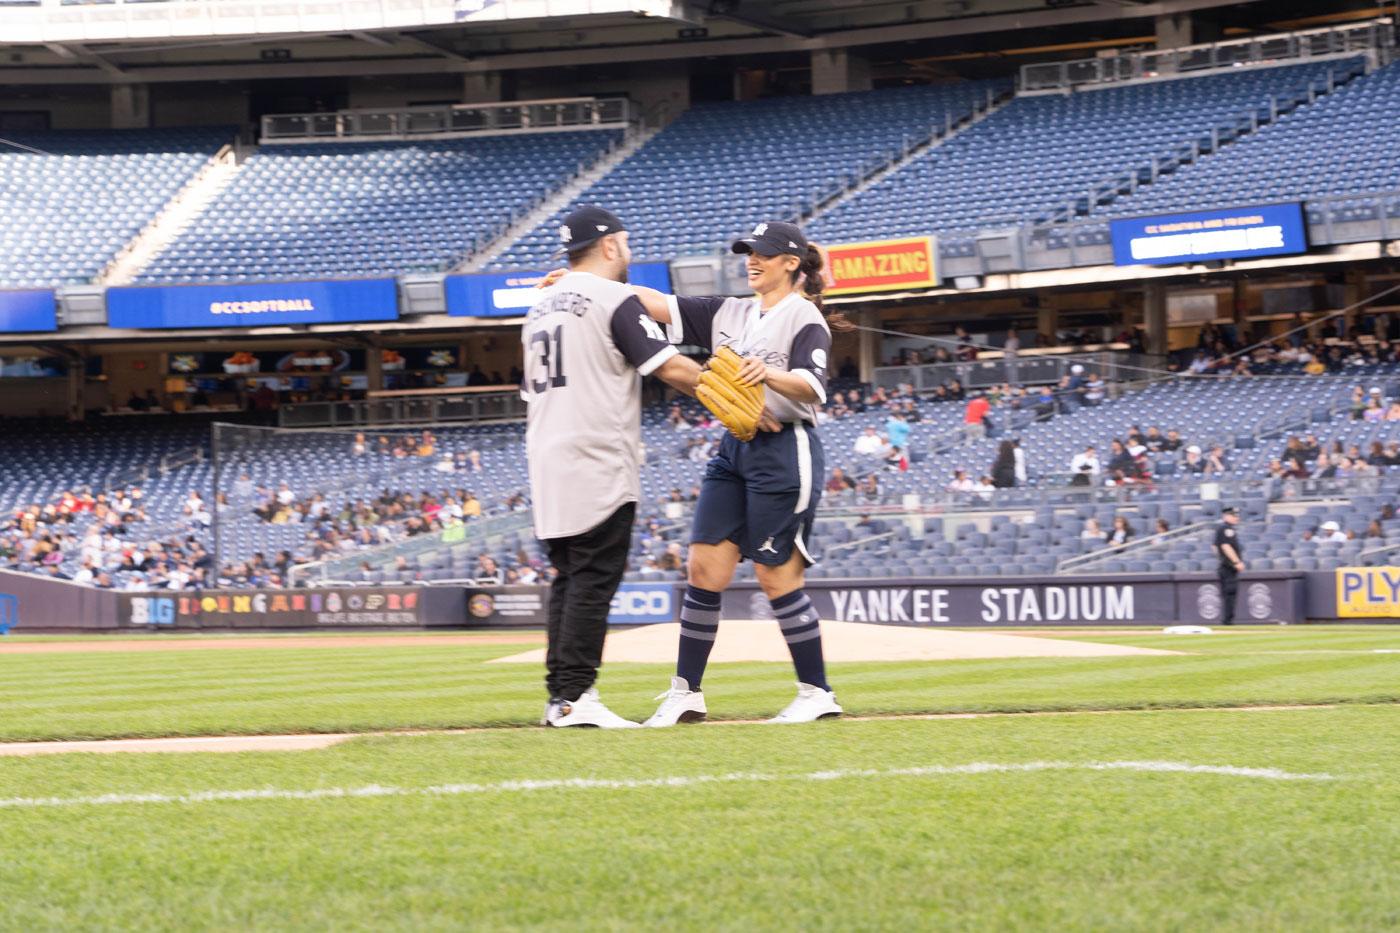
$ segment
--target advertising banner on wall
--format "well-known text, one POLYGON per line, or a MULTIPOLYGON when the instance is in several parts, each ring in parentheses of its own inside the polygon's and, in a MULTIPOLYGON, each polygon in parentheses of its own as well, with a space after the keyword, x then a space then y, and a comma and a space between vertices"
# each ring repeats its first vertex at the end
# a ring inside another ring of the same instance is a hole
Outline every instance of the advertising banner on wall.
MULTIPOLYGON (((515 317, 524 315, 540 298, 539 284, 548 273, 543 271, 523 271, 499 274, 448 275, 444 280, 444 295, 448 314, 452 316, 485 317, 515 317)), ((669 265, 665 263, 639 263, 629 266, 628 282, 671 293, 671 281, 669 265)))
POLYGON ((918 237, 838 244, 827 247, 826 261, 828 276, 827 294, 849 294, 932 287, 938 283, 935 237, 918 237))
POLYGON ((355 587, 306 590, 240 590, 134 593, 121 593, 118 621, 122 627, 235 629, 400 628, 463 624, 464 598, 460 588, 396 587, 355 587))
POLYGON ((391 278, 334 281, 305 281, 204 285, 114 287, 106 290, 106 302, 109 327, 134 329, 254 327, 268 325, 334 323, 393 320, 398 317, 397 283, 391 278))
POLYGON ((55 292, 51 290, 0 290, 0 332, 11 333, 38 332, 52 332, 58 330, 55 292))
POLYGON ((472 626, 493 627, 520 627, 543 628, 547 626, 547 603, 549 587, 537 585, 517 585, 513 586, 495 586, 473 587, 466 591, 465 615, 461 623, 472 626))
POLYGON ((1302 253, 1309 249, 1301 203, 1288 203, 1113 220, 1109 223, 1115 265, 1172 264, 1302 253))
POLYGON ((1338 568, 1335 572, 1335 600, 1336 618, 1383 618, 1400 619, 1400 567, 1394 566, 1338 568))

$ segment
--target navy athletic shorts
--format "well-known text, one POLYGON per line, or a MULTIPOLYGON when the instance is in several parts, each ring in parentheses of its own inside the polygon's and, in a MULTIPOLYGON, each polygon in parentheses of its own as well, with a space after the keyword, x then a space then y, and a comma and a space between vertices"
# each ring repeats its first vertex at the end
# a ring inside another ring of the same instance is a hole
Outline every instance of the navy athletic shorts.
POLYGON ((824 451, 816 432, 803 422, 785 424, 779 433, 761 432, 747 444, 726 433, 717 455, 709 461, 699 496, 691 539, 692 543, 717 544, 727 540, 737 543, 742 556, 757 563, 778 566, 787 563, 795 547, 809 566, 815 562, 806 545, 825 481, 824 451))

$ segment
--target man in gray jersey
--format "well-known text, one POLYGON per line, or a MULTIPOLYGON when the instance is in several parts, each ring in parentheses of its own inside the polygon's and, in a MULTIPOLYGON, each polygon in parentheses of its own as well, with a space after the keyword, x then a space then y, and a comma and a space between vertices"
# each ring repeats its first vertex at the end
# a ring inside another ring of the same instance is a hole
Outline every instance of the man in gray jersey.
POLYGON ((551 588, 548 613, 547 684, 550 698, 543 723, 550 726, 633 727, 601 704, 594 685, 601 662, 610 604, 625 570, 639 496, 641 377, 650 374, 693 396, 701 367, 679 354, 625 283, 630 256, 625 228, 614 214, 593 206, 571 212, 558 232, 571 270, 546 289, 530 311, 522 332, 524 367, 522 394, 528 403, 527 451, 536 536, 545 542, 558 576, 551 588))

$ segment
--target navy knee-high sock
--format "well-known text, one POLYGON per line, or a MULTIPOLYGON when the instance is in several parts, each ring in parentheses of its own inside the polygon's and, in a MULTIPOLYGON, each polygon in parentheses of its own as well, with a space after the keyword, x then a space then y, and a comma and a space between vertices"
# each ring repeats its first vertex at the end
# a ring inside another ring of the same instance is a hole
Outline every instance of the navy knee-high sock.
POLYGON ((799 589, 770 601, 791 654, 797 677, 800 682, 829 690, 829 686, 826 680, 819 622, 817 614, 810 600, 803 590, 799 589))
POLYGON ((700 684, 717 634, 721 603, 721 594, 689 585, 684 593, 680 619, 681 628, 678 651, 677 676, 686 680, 691 690, 700 690, 700 684))

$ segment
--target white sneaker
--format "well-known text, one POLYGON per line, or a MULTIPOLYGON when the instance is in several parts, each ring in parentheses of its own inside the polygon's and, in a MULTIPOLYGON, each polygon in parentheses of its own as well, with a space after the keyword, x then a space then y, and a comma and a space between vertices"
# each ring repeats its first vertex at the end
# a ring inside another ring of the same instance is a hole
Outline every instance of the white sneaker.
POLYGON ((546 713, 546 724, 552 727, 594 727, 608 729, 640 728, 640 724, 621 718, 606 707, 599 698, 596 688, 590 688, 575 701, 562 700, 557 703, 552 703, 546 713))
POLYGON ((839 717, 843 711, 836 701, 834 692, 804 683, 797 683, 798 693, 796 699, 774 718, 767 720, 770 724, 801 723, 810 722, 822 719, 839 717))
POLYGON ((655 698, 663 701, 657 711, 642 725, 646 727, 667 727, 682 723, 691 723, 703 721, 707 714, 703 692, 691 690, 687 681, 679 677, 672 677, 670 689, 655 698))

